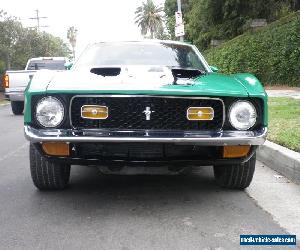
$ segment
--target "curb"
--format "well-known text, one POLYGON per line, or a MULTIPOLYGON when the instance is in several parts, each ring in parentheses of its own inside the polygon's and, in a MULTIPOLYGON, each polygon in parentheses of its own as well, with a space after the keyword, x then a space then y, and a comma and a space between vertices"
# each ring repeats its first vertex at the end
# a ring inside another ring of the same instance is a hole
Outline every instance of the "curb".
POLYGON ((257 156, 258 160, 262 162, 272 169, 278 172, 297 184, 300 184, 300 153, 296 152, 274 143, 267 140, 264 145, 260 146, 257 152, 257 156))

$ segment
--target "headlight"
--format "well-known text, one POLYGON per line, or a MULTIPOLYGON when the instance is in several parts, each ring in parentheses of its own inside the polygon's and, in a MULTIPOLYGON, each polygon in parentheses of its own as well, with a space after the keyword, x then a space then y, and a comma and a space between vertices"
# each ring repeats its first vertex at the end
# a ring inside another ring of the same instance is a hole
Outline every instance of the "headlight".
POLYGON ((58 126, 63 121, 64 115, 64 107, 61 101, 54 97, 49 96, 42 99, 37 103, 36 110, 36 118, 40 125, 44 127, 50 127, 52 128, 58 126))
POLYGON ((247 101, 237 101, 231 105, 229 112, 229 120, 232 126, 237 129, 240 130, 247 130, 255 125, 257 117, 257 113, 255 108, 253 104, 247 101))

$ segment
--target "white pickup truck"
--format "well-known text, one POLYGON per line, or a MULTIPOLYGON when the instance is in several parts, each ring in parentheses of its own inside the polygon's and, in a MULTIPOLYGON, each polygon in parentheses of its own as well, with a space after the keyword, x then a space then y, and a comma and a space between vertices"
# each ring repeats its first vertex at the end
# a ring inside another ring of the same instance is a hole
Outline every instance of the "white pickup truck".
POLYGON ((6 99, 11 101, 12 112, 16 115, 19 115, 23 113, 24 105, 24 92, 29 82, 34 75, 36 71, 41 70, 54 70, 58 71, 65 70, 65 64, 68 64, 69 62, 68 58, 62 57, 40 57, 38 58, 32 58, 28 60, 25 70, 10 71, 6 71, 3 79, 4 79, 3 85, 5 90, 4 94, 6 99))

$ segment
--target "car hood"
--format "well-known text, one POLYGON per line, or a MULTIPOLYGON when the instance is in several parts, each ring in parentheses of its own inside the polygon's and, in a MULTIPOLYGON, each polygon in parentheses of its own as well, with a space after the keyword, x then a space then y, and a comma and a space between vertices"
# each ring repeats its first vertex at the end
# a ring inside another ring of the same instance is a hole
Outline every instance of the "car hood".
POLYGON ((78 94, 83 93, 97 94, 101 93, 122 94, 146 94, 169 95, 191 95, 214 96, 248 96, 248 93, 244 85, 238 79, 233 76, 228 76, 214 73, 210 73, 203 75, 191 80, 178 80, 178 84, 174 85, 174 77, 169 69, 165 69, 162 71, 149 71, 149 69, 144 69, 140 67, 135 68, 131 68, 124 71, 123 68, 119 75, 113 76, 104 76, 91 73, 88 71, 69 71, 56 74, 48 83, 47 88, 47 92, 52 93, 64 93, 69 92, 78 94))

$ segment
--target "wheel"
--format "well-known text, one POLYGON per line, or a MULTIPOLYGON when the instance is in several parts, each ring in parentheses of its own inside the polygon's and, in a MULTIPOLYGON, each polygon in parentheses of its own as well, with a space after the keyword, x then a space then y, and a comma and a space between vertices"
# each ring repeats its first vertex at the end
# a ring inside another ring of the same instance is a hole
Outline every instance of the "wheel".
POLYGON ((14 115, 21 115, 23 113, 24 107, 24 102, 20 101, 11 101, 11 105, 12 111, 14 115))
POLYGON ((65 189, 68 184, 70 175, 70 165, 54 163, 49 161, 40 154, 33 144, 30 144, 30 168, 32 180, 34 184, 38 189, 43 190, 60 190, 65 189))
POLYGON ((250 184, 252 180, 254 174, 256 161, 256 154, 254 154, 248 161, 242 164, 230 165, 218 166, 214 166, 214 175, 217 182, 220 186, 228 188, 237 189, 243 189, 247 188, 250 184))

